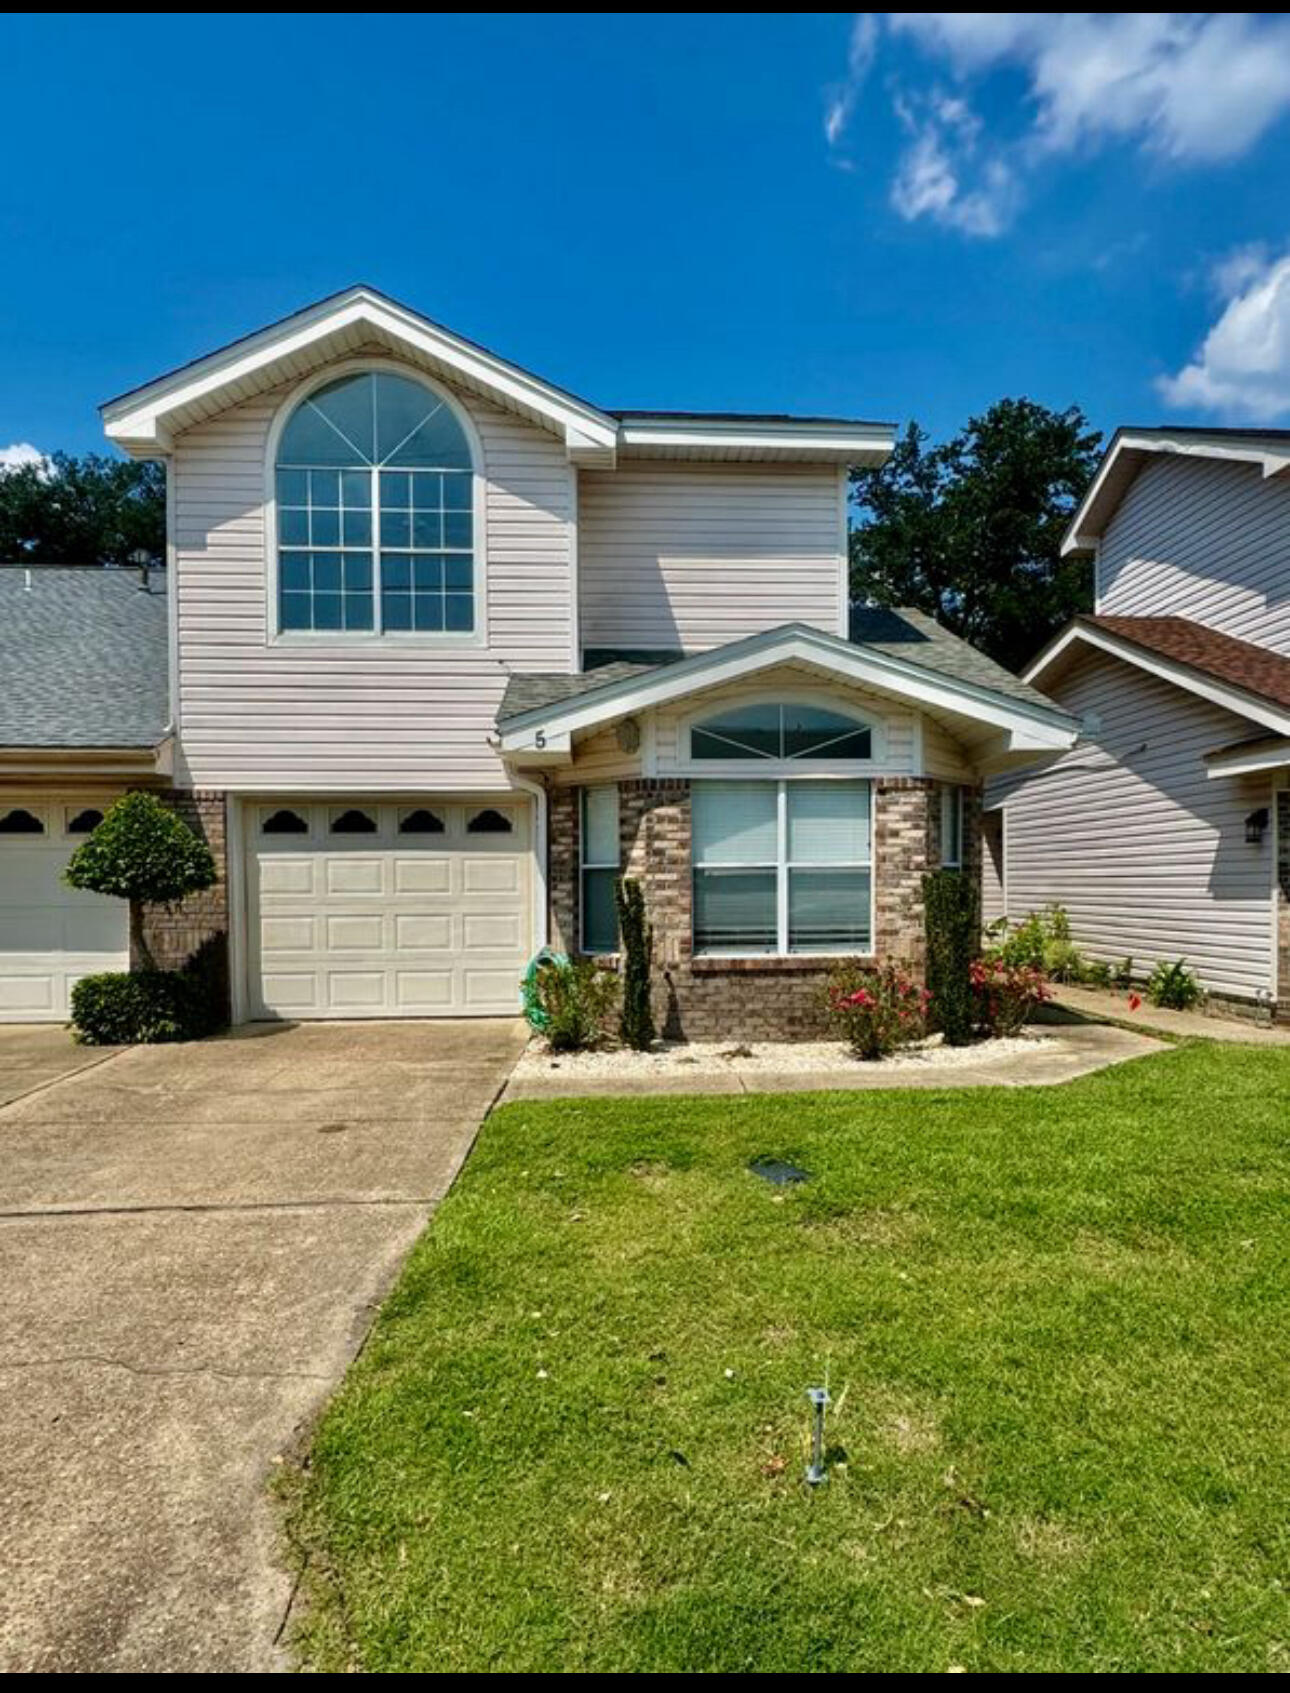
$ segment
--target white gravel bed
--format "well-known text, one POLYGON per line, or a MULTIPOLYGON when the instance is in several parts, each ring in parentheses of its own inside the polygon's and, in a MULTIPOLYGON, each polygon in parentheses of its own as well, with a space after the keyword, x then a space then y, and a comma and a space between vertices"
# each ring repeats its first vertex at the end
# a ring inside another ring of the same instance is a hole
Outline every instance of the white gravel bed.
POLYGON ((603 1078, 658 1075, 663 1073, 696 1074, 736 1070, 742 1074, 872 1070, 886 1071, 947 1069, 962 1066, 979 1066, 995 1059, 1061 1049, 1060 1036, 1029 1030, 1018 1036, 979 1042, 966 1047, 947 1047, 937 1035, 878 1062, 857 1060, 840 1041, 658 1043, 651 1051, 642 1053, 623 1048, 574 1053, 553 1053, 539 1036, 530 1041, 512 1074, 517 1078, 549 1074, 554 1069, 569 1077, 603 1078))

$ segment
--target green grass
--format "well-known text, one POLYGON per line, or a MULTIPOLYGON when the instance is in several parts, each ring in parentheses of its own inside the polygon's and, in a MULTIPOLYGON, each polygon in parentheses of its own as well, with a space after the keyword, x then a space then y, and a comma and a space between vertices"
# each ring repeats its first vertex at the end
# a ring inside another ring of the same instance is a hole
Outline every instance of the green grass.
POLYGON ((1193 1043, 1061 1088, 523 1104, 494 1114, 316 1435, 309 1467, 290 1488, 289 1515, 309 1600, 298 1644, 313 1667, 376 1670, 1283 1670, 1290 1666, 1287 1564, 1290 1427, 1286 1180, 1290 1053, 1193 1043), (828 1379, 833 1478, 813 1494, 803 1485, 809 1385, 828 1379), (787 1157, 814 1172, 809 1186, 774 1191, 745 1169, 761 1153, 787 1157))

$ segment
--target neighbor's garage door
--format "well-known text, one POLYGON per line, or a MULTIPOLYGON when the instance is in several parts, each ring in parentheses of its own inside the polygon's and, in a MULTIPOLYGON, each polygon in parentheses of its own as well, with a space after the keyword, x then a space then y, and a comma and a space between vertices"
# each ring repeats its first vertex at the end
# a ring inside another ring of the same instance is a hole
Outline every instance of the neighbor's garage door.
POLYGON ((528 802, 428 801, 418 802, 272 802, 248 806, 249 999, 252 1018, 336 1018, 513 1014, 519 1009, 519 979, 532 950, 532 857, 528 802))
POLYGON ((66 887, 61 876, 72 851, 99 820, 108 799, 62 796, 0 797, 0 1022, 66 1021, 71 988, 82 975, 128 967, 128 909, 124 902, 66 887))

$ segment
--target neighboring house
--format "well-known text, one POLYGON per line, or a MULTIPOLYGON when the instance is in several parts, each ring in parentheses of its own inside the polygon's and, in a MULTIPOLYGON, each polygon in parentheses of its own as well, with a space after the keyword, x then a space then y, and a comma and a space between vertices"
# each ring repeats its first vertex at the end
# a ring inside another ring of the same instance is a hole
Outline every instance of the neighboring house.
POLYGON ((1114 963, 1129 956, 1142 976, 1157 962, 1184 956, 1211 994, 1240 1006, 1290 1004, 1290 431, 1168 428, 1119 430, 1068 531, 1063 550, 1096 559, 1096 607, 1041 652, 1026 674, 1083 723, 1078 745, 1054 761, 990 783, 986 821, 986 913, 1015 917, 1054 901, 1068 908, 1075 940, 1092 958, 1114 963))
MULTIPOLYGON (((553 386, 366 288, 353 288, 130 393, 103 408, 108 436, 128 453, 168 463, 169 713, 149 726, 158 750, 151 778, 207 836, 222 871, 220 886, 154 924, 153 951, 173 963, 207 942, 227 946, 236 1019, 513 1014, 521 972, 540 945, 611 955, 616 945, 611 887, 621 871, 641 878, 654 925, 660 1013, 676 1034, 804 1034, 816 1025, 818 988, 837 955, 919 958, 922 872, 945 861, 975 872, 982 777, 1074 743, 1075 723, 1047 699, 915 613, 848 613, 847 467, 882 463, 894 440, 890 426, 831 419, 606 411, 553 386)), ((0 1016, 62 1015, 67 982, 85 965, 76 913, 69 910, 9 932, 5 970, 54 983, 44 1001, 7 987, 0 1016)), ((0 777, 0 878, 8 877, 6 818, 22 810, 44 827, 51 863, 68 847, 61 690, 33 725, 50 753, 21 765, 42 799, 0 777)), ((122 748, 101 747, 103 795, 123 779, 122 748)), ((48 669, 38 637, 16 657, 36 675, 48 669)), ((62 682, 69 701, 86 680, 72 665, 62 682)), ((15 740, 0 698, 0 749, 15 740)), ((83 572, 88 602, 107 577, 83 572)))

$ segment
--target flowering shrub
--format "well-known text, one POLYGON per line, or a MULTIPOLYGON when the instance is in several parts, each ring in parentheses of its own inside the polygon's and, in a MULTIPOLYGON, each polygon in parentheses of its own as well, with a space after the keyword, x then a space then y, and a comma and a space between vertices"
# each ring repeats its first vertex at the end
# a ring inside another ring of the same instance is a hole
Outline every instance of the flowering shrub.
POLYGON ((875 969, 845 964, 834 971, 825 990, 825 1008, 831 1023, 847 1041, 854 1056, 864 1060, 877 1060, 921 1038, 926 1031, 926 1016, 930 995, 897 964, 891 963, 875 969))
POLYGON ((1037 1005, 1052 997, 1044 972, 1032 964, 1006 962, 995 956, 978 959, 970 966, 970 978, 975 1003, 978 1028, 985 1036, 1009 1036, 1018 1033, 1037 1005))

